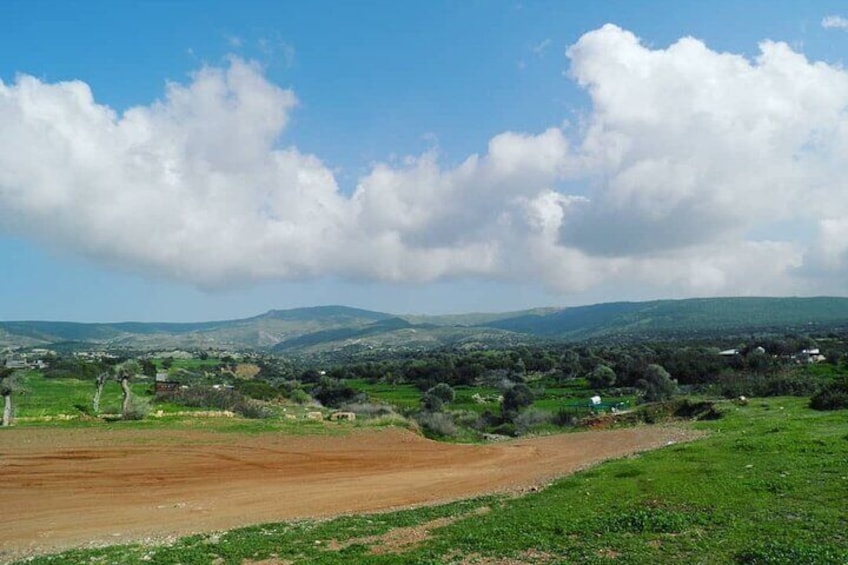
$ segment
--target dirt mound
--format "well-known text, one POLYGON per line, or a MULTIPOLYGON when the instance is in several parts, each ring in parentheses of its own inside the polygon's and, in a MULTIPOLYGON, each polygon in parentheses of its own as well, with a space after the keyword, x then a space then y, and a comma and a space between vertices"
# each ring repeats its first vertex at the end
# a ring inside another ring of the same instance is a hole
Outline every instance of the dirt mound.
POLYGON ((499 491, 527 489, 602 460, 685 440, 690 434, 671 427, 642 427, 627 429, 568 434, 487 445, 456 445, 431 442, 402 429, 360 430, 344 436, 244 435, 196 431, 67 429, 9 429, 0 434, 0 472, 4 510, 0 515, 0 561, 73 547, 163 538, 265 522, 366 512, 434 503, 499 491))

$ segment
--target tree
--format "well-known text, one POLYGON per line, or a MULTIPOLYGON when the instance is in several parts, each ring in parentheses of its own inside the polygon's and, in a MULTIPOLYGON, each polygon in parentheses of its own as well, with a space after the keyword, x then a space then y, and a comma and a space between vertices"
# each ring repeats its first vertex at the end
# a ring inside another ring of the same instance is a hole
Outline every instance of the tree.
POLYGON ((588 374, 588 382, 591 388, 596 389, 602 389, 610 387, 615 384, 616 376, 615 372, 608 366, 604 364, 599 364, 588 374))
POLYGON ((147 359, 143 359, 141 362, 141 373, 148 377, 153 378, 157 375, 157 369, 155 364, 151 360, 147 359))
POLYGON ((454 401, 455 397, 455 393, 452 387, 445 383, 440 383, 435 386, 427 391, 427 393, 432 394, 436 396, 441 399, 445 403, 449 403, 454 401))
POLYGON ((131 397, 130 380, 141 371, 141 366, 136 360, 129 360, 115 366, 115 375, 121 386, 123 396, 122 403, 122 417, 127 418, 130 413, 131 403, 131 397))
POLYGON ((568 380, 576 378, 581 368, 580 354, 573 350, 567 350, 562 356, 560 362, 560 371, 563 379, 568 380))
POLYGON ((94 414, 99 414, 100 406, 100 400, 104 386, 110 375, 109 371, 104 371, 99 374, 96 378, 95 383, 95 392, 92 403, 92 406, 94 414))
POLYGON ((532 404, 534 399, 531 389, 525 383, 518 383, 507 389, 503 394, 502 409, 502 413, 505 419, 513 419, 521 409, 532 404))
POLYGON ((644 399, 649 402, 654 402, 668 399, 674 396, 678 391, 677 381, 671 378, 671 376, 661 365, 655 364, 650 364, 646 369, 642 379, 637 382, 637 387, 642 389, 644 399))
POLYGON ((442 410, 444 402, 441 398, 431 392, 427 391, 422 397, 422 404, 424 408, 427 412, 438 412, 442 410))
POLYGON ((343 381, 325 376, 321 376, 317 384, 312 391, 312 396, 323 405, 329 407, 338 407, 345 403, 353 400, 356 396, 357 392, 343 381))
POLYGON ((425 409, 430 412, 437 412, 441 410, 445 404, 452 402, 455 397, 455 393, 452 387, 445 383, 439 383, 425 392, 422 396, 422 403, 425 409))
POLYGON ((6 427, 12 425, 13 414, 12 393, 16 389, 18 373, 12 369, 3 367, 0 370, 0 394, 4 399, 4 407, 2 421, 2 426, 6 427))

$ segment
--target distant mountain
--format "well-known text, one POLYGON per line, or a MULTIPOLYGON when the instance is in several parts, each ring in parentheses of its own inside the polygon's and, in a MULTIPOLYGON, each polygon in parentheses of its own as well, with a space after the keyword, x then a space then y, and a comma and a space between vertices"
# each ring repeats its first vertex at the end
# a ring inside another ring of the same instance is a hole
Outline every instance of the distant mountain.
POLYGON ((611 338, 620 339, 650 339, 659 337, 755 331, 797 331, 812 328, 848 326, 848 298, 718 298, 609 303, 560 309, 548 308, 496 314, 463 314, 439 316, 402 316, 342 306, 327 306, 270 311, 252 318, 194 323, 142 323, 134 322, 89 324, 68 322, 26 321, 0 322, 0 347, 15 346, 32 347, 74 342, 80 346, 145 349, 184 348, 257 349, 283 353, 323 353, 337 351, 357 351, 381 348, 418 350, 443 346, 472 347, 527 343, 535 339, 578 340, 611 338))
POLYGON ((848 324, 848 298, 817 297, 813 298, 752 298, 717 298, 608 303, 562 309, 553 313, 538 315, 527 315, 493 321, 485 326, 551 338, 584 339, 612 336, 631 337, 645 337, 678 334, 750 330, 796 330, 812 326, 848 324))
POLYGON ((38 321, 0 322, 0 344, 29 346, 46 345, 61 342, 81 342, 113 347, 122 347, 153 349, 162 348, 268 348, 282 341, 306 334, 331 329, 360 327, 379 320, 390 319, 393 315, 341 306, 321 306, 286 310, 272 310, 261 315, 245 319, 192 323, 143 323, 137 322, 101 323, 47 322, 38 321))

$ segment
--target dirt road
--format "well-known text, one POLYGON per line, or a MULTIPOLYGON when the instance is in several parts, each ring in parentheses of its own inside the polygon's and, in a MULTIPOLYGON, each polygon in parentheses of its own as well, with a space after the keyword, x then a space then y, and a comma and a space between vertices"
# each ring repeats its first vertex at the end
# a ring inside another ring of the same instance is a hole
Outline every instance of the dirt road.
POLYGON ((195 431, 66 429, 11 429, 0 432, 0 561, 74 547, 116 543, 225 529, 264 522, 365 512, 432 503, 536 485, 597 462, 687 439, 688 432, 668 427, 641 427, 629 429, 568 434, 485 445, 453 445, 429 441, 401 429, 362 430, 343 436, 246 435, 195 431))

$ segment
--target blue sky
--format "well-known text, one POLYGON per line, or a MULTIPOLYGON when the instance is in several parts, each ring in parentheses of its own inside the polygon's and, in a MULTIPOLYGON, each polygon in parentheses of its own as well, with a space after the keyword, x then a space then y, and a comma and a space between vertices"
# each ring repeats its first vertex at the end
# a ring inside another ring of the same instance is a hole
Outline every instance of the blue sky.
POLYGON ((47 2, 10 0, 0 23, 0 74, 6 97, 0 96, 0 159, 0 319, 188 321, 248 316, 270 309, 336 303, 399 313, 490 311, 664 297, 770 294, 844 294, 848 225, 841 221, 845 186, 837 171, 848 155, 844 60, 848 39, 842 3, 756 2, 47 2), (88 86, 90 98, 60 86, 69 80, 88 86), (717 89, 696 108, 690 102, 701 89, 717 89), (761 50, 767 39, 786 49, 761 50))

